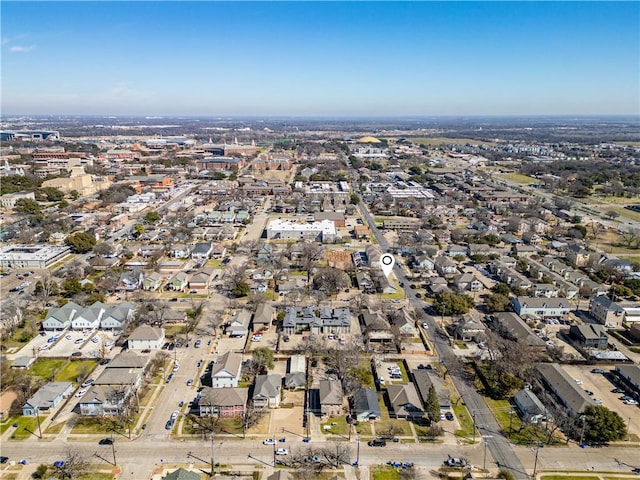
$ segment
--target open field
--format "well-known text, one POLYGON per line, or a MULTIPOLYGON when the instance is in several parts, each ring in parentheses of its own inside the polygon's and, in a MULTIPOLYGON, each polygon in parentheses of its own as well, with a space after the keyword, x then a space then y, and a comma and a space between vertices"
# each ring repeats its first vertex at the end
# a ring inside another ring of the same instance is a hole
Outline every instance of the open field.
POLYGON ((522 184, 529 184, 538 182, 538 180, 532 177, 525 175, 517 173, 511 173, 507 174, 493 174, 497 177, 505 180, 522 184))

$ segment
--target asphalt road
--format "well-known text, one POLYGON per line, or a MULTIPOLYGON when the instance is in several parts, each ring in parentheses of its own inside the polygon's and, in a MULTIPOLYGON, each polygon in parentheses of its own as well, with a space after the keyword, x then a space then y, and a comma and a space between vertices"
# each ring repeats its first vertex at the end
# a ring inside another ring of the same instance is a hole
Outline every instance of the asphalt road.
MULTIPOLYGON (((500 434, 500 426, 484 401, 471 384, 457 369, 447 368, 453 382, 474 419, 476 425, 482 425, 488 436, 492 436, 491 440, 487 442, 486 448, 490 451, 491 455, 500 466, 510 469, 516 478, 521 479, 529 478, 527 472, 506 438, 500 434)), ((425 321, 429 325, 428 334, 441 361, 447 366, 456 361, 455 355, 448 343, 439 333, 440 329, 432 316, 427 315, 425 321)), ((371 231, 384 253, 389 250, 389 244, 378 229, 372 216, 366 206, 361 202, 359 206, 368 224, 371 231)), ((410 289, 407 293, 407 299, 417 311, 425 311, 427 304, 416 297, 410 289)), ((399 281, 409 286, 410 281, 401 267, 393 269, 395 274, 399 281)), ((479 431, 477 439, 481 436, 479 431)), ((398 258, 395 265, 398 266, 398 258)))

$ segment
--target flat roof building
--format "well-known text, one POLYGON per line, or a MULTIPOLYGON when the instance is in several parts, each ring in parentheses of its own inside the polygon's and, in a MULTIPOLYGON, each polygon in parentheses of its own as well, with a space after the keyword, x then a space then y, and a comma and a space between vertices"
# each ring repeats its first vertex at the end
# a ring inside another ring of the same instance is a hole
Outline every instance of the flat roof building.
POLYGON ((71 254, 71 250, 69 246, 63 245, 9 245, 0 249, 0 267, 5 268, 38 268, 42 269, 47 268, 71 254))

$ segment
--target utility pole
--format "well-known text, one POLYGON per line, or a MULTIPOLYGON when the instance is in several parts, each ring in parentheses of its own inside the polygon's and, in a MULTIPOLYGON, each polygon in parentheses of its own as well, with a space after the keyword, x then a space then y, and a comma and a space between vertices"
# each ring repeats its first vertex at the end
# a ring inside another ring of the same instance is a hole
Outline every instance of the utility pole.
POLYGON ((472 415, 473 425, 473 443, 475 443, 476 433, 476 422, 475 411, 472 415))
POLYGON ((514 413, 512 409, 510 409, 509 414, 510 416, 509 431, 508 437, 509 439, 512 433, 512 425, 513 413, 514 413))
POLYGON ((115 442, 112 433, 111 438, 111 442, 113 458, 114 467, 117 466, 116 453, 115 446, 115 442))
POLYGON ((211 434, 211 476, 212 478, 215 474, 215 463, 214 444, 214 431, 212 427, 211 434))
POLYGON ((486 470, 486 463, 487 449, 488 439, 493 438, 493 436, 487 436, 483 435, 482 437, 484 441, 484 446, 483 465, 483 470, 486 470))
POLYGON ((535 480, 537 470, 537 466, 538 456, 540 446, 540 442, 538 442, 536 448, 535 458, 534 463, 533 476, 535 480))
POLYGON ((38 426, 39 438, 42 439, 41 425, 39 417, 39 407, 37 407, 36 410, 36 417, 38 426))
POLYGON ((583 415, 579 418, 582 420, 582 425, 581 429, 580 440, 579 444, 582 448, 583 442, 584 433, 585 427, 586 417, 587 416, 583 415))
POLYGON ((360 437, 359 434, 356 438, 357 446, 357 456, 356 465, 359 466, 359 462, 360 444, 360 437))

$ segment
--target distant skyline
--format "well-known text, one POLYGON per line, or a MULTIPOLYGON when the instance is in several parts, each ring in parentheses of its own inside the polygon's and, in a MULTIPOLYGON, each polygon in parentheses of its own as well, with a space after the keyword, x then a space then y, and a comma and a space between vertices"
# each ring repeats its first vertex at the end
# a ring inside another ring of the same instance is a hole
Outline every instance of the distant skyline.
POLYGON ((183 2, 1 2, 1 115, 17 114, 271 116, 335 116, 616 115, 640 115, 640 2, 183 2))

